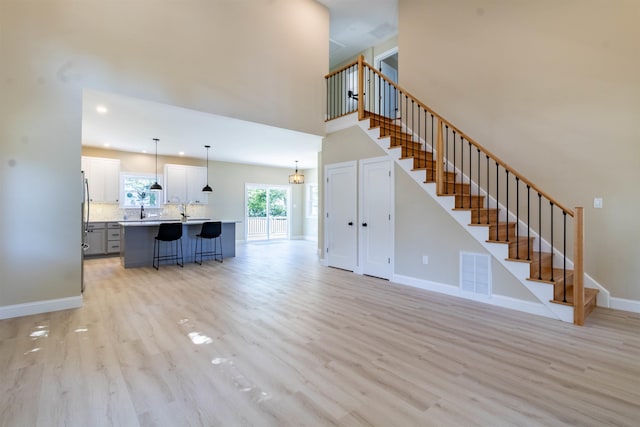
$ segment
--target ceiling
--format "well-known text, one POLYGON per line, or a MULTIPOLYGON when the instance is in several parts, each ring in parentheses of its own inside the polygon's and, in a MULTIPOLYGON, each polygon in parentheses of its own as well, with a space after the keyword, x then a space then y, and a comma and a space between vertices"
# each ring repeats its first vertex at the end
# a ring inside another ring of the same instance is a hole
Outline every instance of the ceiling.
MULTIPOLYGON (((208 155, 203 145, 210 145, 209 159, 237 163, 293 168, 297 159, 301 169, 317 168, 317 154, 321 149, 321 136, 299 132, 148 101, 86 89, 83 96, 82 144, 121 151, 154 153, 155 147, 153 138, 159 138, 158 155, 181 156, 204 159, 208 155), (100 106, 106 108, 106 112, 100 113, 96 110, 100 106)), ((317 0, 330 9, 330 63, 332 67, 356 55, 369 47, 382 43, 397 34, 398 0, 317 0)))
POLYGON ((332 68, 370 47, 375 46, 397 35, 398 9, 398 0, 317 0, 330 9, 330 67, 332 68))
POLYGON ((159 138, 158 155, 181 156, 205 159, 207 154, 204 145, 210 145, 209 159, 228 162, 292 168, 298 159, 300 168, 317 168, 317 152, 321 151, 321 136, 309 134, 202 112, 174 106, 85 89, 83 99, 82 145, 132 152, 155 152, 154 138, 159 138), (98 107, 104 107, 108 111, 101 113, 97 111, 98 107))

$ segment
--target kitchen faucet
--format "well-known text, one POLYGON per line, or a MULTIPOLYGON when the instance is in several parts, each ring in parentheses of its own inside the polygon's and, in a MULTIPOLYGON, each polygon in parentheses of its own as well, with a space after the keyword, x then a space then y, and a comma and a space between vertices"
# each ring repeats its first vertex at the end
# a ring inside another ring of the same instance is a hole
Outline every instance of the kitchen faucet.
POLYGON ((141 205, 140 218, 141 220, 145 218, 146 216, 145 212, 144 211, 144 207, 145 206, 141 205))
POLYGON ((181 208, 182 208, 181 217, 182 215, 182 220, 186 222, 189 215, 187 215, 187 208, 188 204, 186 203, 182 203, 181 208))

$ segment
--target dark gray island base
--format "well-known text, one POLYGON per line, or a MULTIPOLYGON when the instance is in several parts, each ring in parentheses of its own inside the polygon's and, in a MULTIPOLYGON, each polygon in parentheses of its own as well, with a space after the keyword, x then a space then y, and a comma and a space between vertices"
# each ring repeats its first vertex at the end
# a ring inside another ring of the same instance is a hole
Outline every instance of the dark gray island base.
MULTIPOLYGON (((130 221, 128 222, 120 222, 120 231, 121 247, 120 254, 121 264, 124 268, 145 267, 152 267, 154 240, 161 222, 175 222, 173 221, 130 221)), ((185 263, 194 262, 196 235, 200 233, 204 220, 182 222, 183 226, 182 246, 185 263)), ((236 240, 235 231, 236 221, 222 221, 222 249, 224 258, 235 257, 235 250, 236 240)), ((170 243, 161 242, 161 254, 165 254, 169 249, 170 243)), ((205 249, 213 242, 209 240, 204 240, 205 249)))

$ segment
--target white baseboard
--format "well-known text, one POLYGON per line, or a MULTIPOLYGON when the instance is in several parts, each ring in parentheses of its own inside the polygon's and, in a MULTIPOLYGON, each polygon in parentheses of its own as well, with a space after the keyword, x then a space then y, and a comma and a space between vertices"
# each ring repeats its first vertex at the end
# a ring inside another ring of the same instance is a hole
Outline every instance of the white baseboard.
POLYGON ((79 296, 34 302, 0 307, 0 320, 49 312, 78 308, 82 306, 83 298, 81 294, 79 296))
POLYGON ((506 296, 498 295, 484 296, 462 291, 458 286, 444 284, 402 275, 394 275, 392 281, 398 284, 409 286, 439 293, 453 296, 488 304, 555 319, 556 317, 550 310, 541 303, 521 300, 506 296))
POLYGON ((610 297, 609 300, 610 304, 610 308, 618 310, 627 311, 629 312, 640 313, 640 301, 636 300, 623 299, 623 298, 610 297))

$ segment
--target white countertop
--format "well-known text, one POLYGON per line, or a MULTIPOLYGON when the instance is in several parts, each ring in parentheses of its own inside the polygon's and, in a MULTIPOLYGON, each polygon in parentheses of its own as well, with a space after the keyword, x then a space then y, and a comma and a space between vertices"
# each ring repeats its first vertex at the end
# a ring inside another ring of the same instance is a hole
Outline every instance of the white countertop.
POLYGON ((181 223, 185 225, 200 225, 204 223, 204 222, 219 221, 223 223, 239 223, 242 221, 234 220, 227 220, 205 219, 196 219, 190 220, 183 222, 179 219, 167 219, 157 220, 130 220, 117 222, 122 226, 128 227, 135 226, 133 227, 146 226, 157 226, 163 223, 172 222, 176 222, 181 223))

